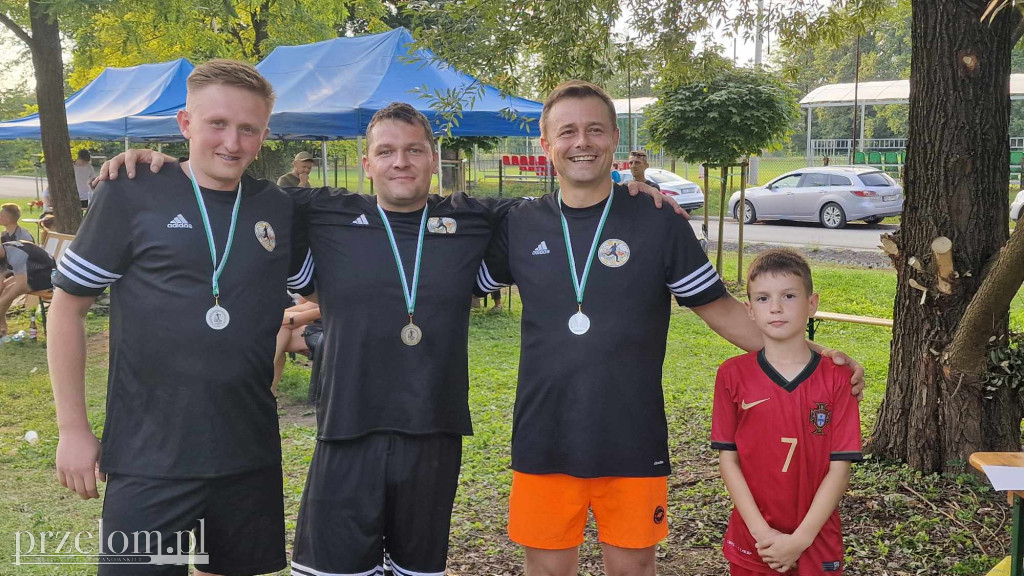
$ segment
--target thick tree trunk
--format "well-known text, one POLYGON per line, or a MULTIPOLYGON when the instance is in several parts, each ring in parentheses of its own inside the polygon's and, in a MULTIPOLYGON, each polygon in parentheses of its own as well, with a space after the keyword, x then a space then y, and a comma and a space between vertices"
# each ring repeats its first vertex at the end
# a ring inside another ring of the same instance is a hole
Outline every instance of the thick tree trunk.
POLYGON ((45 161, 45 168, 56 220, 54 225, 55 231, 73 234, 77 232, 82 216, 70 152, 70 142, 63 93, 63 67, 58 22, 56 16, 49 13, 48 4, 38 0, 29 0, 32 39, 30 45, 36 81, 36 92, 39 109, 41 140, 45 161))
MULTIPOLYGON (((912 65, 906 176, 906 198, 900 232, 893 237, 900 252, 893 257, 898 275, 888 386, 869 449, 877 455, 905 460, 911 466, 926 471, 960 469, 974 450, 1020 450, 1021 399, 1013 392, 1002 390, 986 401, 978 372, 945 374, 941 357, 981 282, 984 267, 1006 242, 1008 231, 1008 150, 1010 21, 1002 17, 990 26, 978 22, 985 5, 981 0, 912 1, 912 65), (940 235, 952 240, 954 267, 958 275, 948 296, 937 291, 937 267, 931 252, 931 242, 940 235), (928 289, 926 300, 921 305, 922 292, 910 285, 912 280, 928 289), (925 264, 923 272, 907 264, 910 256, 925 264)), ((978 339, 1006 331, 1006 316, 1004 311, 978 339)))

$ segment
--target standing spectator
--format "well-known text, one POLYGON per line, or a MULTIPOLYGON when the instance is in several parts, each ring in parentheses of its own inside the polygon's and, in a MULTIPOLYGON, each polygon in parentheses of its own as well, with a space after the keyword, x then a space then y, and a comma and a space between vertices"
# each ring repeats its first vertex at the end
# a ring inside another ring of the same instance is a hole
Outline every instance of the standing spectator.
POLYGON ((317 159, 312 156, 309 152, 303 151, 296 154, 292 163, 293 169, 279 178, 277 182, 278 186, 283 188, 290 187, 298 187, 309 188, 310 186, 308 178, 317 159))
POLYGON ((634 179, 638 181, 643 182, 652 187, 660 190, 660 186, 653 181, 646 179, 645 171, 649 168, 648 156, 646 152, 642 150, 635 150, 630 152, 628 160, 631 173, 634 179))
POLYGON ((35 243, 35 241, 30 233, 18 224, 21 214, 20 208, 17 204, 7 203, 0 206, 0 228, 4 229, 0 233, 0 242, 21 241, 35 243))
POLYGON ((77 158, 74 165, 75 178, 82 209, 87 209, 91 197, 92 187, 92 182, 95 176, 94 170, 91 164, 91 156, 88 150, 83 148, 78 151, 77 158))

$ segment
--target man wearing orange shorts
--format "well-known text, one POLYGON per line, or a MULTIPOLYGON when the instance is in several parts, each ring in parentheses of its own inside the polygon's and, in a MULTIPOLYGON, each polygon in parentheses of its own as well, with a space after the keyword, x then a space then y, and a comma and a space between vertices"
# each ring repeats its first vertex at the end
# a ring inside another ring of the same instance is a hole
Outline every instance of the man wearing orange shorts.
MULTIPOLYGON (((716 332, 747 351, 763 348, 762 336, 748 316, 744 305, 729 295, 686 221, 668 212, 646 210, 621 186, 612 185, 610 170, 619 135, 613 103, 602 89, 586 82, 570 81, 558 86, 546 99, 541 120, 541 141, 558 174, 560 191, 512 208, 493 241, 478 277, 478 290, 485 293, 515 282, 523 301, 521 358, 513 427, 509 536, 525 548, 527 576, 575 576, 588 510, 594 511, 608 576, 655 576, 655 545, 667 535, 668 437, 661 380, 672 297, 698 314, 716 332)), ((854 364, 857 381, 863 371, 854 364)))

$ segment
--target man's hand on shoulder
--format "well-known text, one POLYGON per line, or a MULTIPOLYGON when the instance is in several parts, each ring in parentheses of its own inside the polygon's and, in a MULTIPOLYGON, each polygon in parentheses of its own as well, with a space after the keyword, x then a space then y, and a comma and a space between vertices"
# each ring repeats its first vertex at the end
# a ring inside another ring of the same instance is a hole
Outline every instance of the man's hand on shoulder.
POLYGON ((630 180, 626 185, 631 196, 636 196, 641 193, 647 194, 654 202, 655 208, 660 209, 665 205, 673 209, 675 213, 681 215, 689 221, 689 214, 679 206, 675 200, 662 194, 658 189, 641 182, 634 180, 630 180))
POLYGON ((130 149, 104 162, 97 177, 93 181, 95 185, 104 180, 116 180, 121 166, 125 167, 128 178, 132 180, 135 176, 137 164, 149 164, 151 172, 156 173, 160 172, 165 162, 174 162, 177 158, 148 149, 130 149))

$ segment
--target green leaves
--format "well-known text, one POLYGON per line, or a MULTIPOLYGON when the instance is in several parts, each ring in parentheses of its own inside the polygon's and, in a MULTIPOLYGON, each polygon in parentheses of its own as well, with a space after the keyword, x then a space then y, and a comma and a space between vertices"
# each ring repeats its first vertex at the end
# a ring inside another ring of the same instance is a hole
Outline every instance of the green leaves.
POLYGON ((730 163, 741 157, 780 147, 797 115, 796 95, 772 75, 761 71, 724 66, 710 71, 707 76, 663 88, 659 101, 646 109, 647 119, 645 126, 654 144, 672 155, 691 162, 730 163))

